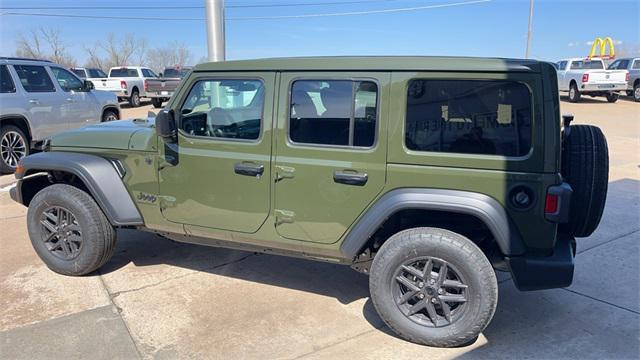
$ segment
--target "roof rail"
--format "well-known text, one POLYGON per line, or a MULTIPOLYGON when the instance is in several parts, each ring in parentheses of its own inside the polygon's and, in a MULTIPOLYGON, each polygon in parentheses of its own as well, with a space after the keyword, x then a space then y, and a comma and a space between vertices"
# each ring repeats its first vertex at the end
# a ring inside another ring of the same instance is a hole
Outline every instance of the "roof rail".
POLYGON ((44 59, 25 58, 23 57, 0 57, 0 60, 13 60, 32 61, 40 61, 47 62, 51 63, 52 61, 44 59))

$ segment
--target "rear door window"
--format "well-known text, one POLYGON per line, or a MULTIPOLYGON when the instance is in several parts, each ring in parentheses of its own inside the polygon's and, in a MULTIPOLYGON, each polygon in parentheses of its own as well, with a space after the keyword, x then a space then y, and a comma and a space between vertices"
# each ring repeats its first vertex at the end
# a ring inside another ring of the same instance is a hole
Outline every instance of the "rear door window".
POLYGON ((291 90, 289 126, 289 138, 293 143, 363 147, 370 147, 374 146, 377 117, 377 86, 374 82, 368 81, 336 80, 300 80, 293 82, 291 90))
POLYGON ((1 65, 0 68, 0 93, 12 93, 16 91, 14 82, 13 81, 9 73, 6 65, 1 65))
POLYGON ((528 86, 514 81, 490 80, 427 80, 417 79, 409 82, 407 98, 407 107, 405 133, 405 143, 407 148, 415 151, 497 155, 516 157, 528 154, 531 148, 532 120, 532 98, 528 86))
POLYGON ((53 83, 46 70, 43 66, 21 65, 13 65, 23 87, 28 92, 55 92, 55 88, 53 83))

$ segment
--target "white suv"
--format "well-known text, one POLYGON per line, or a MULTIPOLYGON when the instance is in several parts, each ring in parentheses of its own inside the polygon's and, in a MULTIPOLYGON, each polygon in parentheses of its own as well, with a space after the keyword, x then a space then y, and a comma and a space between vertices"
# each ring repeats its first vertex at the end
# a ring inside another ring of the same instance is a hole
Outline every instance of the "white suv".
POLYGON ((68 70, 52 62, 40 60, 0 57, 0 172, 5 173, 13 172, 21 158, 29 154, 31 150, 40 147, 44 140, 56 133, 93 123, 120 119, 120 110, 116 96, 112 93, 93 90, 93 83, 82 80, 68 70))

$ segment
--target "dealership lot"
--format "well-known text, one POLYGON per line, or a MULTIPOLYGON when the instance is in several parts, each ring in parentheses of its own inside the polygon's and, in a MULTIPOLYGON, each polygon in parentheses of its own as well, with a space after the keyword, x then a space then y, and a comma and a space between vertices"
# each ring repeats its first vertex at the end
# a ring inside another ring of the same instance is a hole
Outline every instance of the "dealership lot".
MULTIPOLYGON (((474 344, 457 349, 440 349, 414 345, 397 338, 381 323, 369 300, 367 277, 342 266, 177 243, 146 233, 129 230, 121 230, 115 257, 97 273, 81 278, 64 277, 48 270, 36 256, 29 243, 25 219, 26 209, 10 201, 8 190, 14 180, 12 176, 0 177, 0 260, 0 354, 5 358, 137 358, 205 357, 210 358, 406 358, 417 356, 432 358, 492 358, 517 355, 524 358, 636 358, 640 352, 640 154, 640 105, 624 97, 612 105, 601 99, 585 98, 578 105, 562 101, 562 113, 574 113, 577 122, 600 125, 608 139, 610 154, 609 197, 601 225, 593 236, 578 240, 578 255, 574 283, 570 288, 526 293, 518 292, 506 275, 501 277, 499 306, 492 323, 474 344)), ((151 106, 130 109, 123 105, 123 116, 145 117, 151 106)))

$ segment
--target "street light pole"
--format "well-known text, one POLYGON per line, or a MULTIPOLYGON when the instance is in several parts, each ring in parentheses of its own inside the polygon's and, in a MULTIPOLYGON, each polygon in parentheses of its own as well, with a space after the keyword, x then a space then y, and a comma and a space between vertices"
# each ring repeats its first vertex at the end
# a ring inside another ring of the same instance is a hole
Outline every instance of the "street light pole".
POLYGON ((224 9, 224 0, 205 0, 207 34, 208 56, 208 60, 215 62, 225 60, 225 32, 224 9))
POLYGON ((534 0, 530 0, 529 15, 528 27, 527 40, 526 47, 525 58, 529 58, 532 29, 533 8, 533 4, 534 0))

